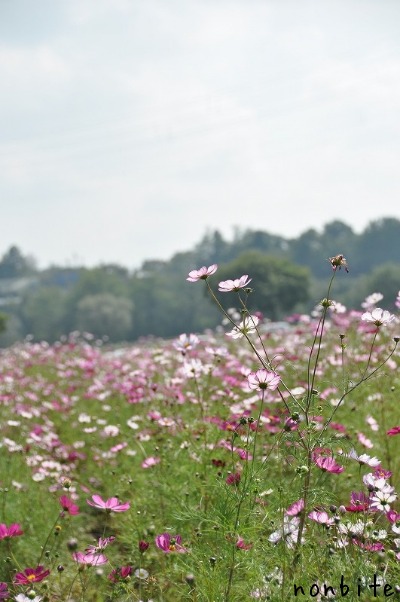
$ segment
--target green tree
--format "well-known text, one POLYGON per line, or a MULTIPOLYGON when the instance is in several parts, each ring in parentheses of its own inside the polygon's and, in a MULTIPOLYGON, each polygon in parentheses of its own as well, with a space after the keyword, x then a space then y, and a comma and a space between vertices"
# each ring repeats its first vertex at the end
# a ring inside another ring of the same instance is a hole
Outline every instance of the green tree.
POLYGON ((52 342, 58 339, 61 335, 66 334, 65 326, 66 306, 67 297, 65 292, 61 289, 57 287, 46 287, 38 287, 34 292, 27 294, 21 305, 21 315, 24 325, 24 332, 31 334, 37 339, 52 342))
MULTIPOLYGON (((250 286, 253 291, 249 296, 248 303, 249 309, 262 311, 269 319, 276 320, 293 311, 297 304, 306 302, 309 298, 310 275, 308 269, 293 264, 289 260, 266 255, 256 251, 250 251, 241 255, 234 261, 219 269, 218 274, 219 280, 235 279, 247 273, 252 279, 250 286)), ((227 307, 232 306, 232 297, 228 294, 219 293, 219 300, 227 307)))
POLYGON ((3 255, 0 261, 0 278, 18 278, 30 275, 36 272, 34 260, 31 258, 23 255, 17 246, 11 246, 9 250, 3 255))
POLYGON ((400 221, 394 218, 384 218, 370 223, 360 236, 358 242, 356 249, 356 257, 353 263, 355 268, 361 273, 366 273, 377 266, 389 262, 400 263, 400 221))
POLYGON ((358 280, 358 286, 352 289, 351 293, 349 292, 345 300, 351 306, 360 307, 361 302, 368 296, 375 292, 379 292, 383 295, 383 299, 379 303, 379 307, 393 311, 395 309, 394 302, 400 289, 400 263, 386 263, 375 268, 369 274, 361 276, 358 280))
POLYGON ((118 297, 110 293, 100 293, 86 296, 79 301, 77 306, 76 325, 78 330, 89 332, 97 337, 108 336, 110 340, 114 342, 128 339, 132 328, 133 304, 128 298, 124 298, 118 297))

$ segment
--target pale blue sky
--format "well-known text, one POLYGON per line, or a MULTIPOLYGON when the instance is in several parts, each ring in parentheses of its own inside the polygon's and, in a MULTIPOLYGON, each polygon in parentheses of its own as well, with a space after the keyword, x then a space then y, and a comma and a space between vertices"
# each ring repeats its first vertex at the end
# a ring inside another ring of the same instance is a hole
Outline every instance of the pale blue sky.
POLYGON ((340 218, 359 231, 378 217, 400 217, 400 35, 400 1, 394 0, 119 0, 0 0, 0 188, 2 231, 0 255, 13 243, 37 258, 39 265, 114 262, 133 268, 148 258, 168 258, 176 251, 190 249, 208 229, 218 229, 230 239, 234 226, 259 228, 288 237, 340 218))

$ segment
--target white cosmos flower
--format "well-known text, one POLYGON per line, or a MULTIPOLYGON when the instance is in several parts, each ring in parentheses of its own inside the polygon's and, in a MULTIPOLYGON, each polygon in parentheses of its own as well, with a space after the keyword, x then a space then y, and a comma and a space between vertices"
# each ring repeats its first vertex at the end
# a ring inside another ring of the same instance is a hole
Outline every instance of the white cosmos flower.
POLYGON ((242 338, 245 334, 247 335, 255 333, 259 322, 259 318, 254 315, 250 315, 245 317, 239 325, 234 327, 231 332, 225 333, 229 336, 234 339, 242 338))

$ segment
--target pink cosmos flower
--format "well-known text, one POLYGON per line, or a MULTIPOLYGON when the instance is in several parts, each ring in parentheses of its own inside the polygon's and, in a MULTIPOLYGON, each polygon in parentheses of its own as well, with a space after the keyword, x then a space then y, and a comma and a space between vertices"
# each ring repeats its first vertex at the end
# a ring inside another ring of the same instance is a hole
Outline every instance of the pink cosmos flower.
POLYGON ((17 573, 15 576, 15 583, 19 585, 30 585, 31 583, 40 582, 44 579, 50 574, 50 570, 45 570, 43 566, 40 565, 35 568, 27 568, 22 572, 17 573))
POLYGON ((60 504, 64 511, 71 515, 78 515, 79 513, 79 507, 72 502, 67 496, 63 495, 64 496, 61 496, 59 500, 60 504))
POLYGON ((97 545, 90 545, 84 550, 88 553, 93 554, 102 552, 107 546, 115 540, 115 536, 112 536, 104 538, 99 538, 97 545))
POLYGON ((291 516, 296 516, 301 513, 301 512, 304 508, 304 501, 303 497, 292 504, 286 511, 286 515, 291 516))
POLYGON ((208 277, 216 272, 218 267, 217 264, 212 264, 212 265, 208 267, 204 266, 197 270, 194 270, 190 271, 186 280, 190 282, 196 282, 201 279, 205 281, 208 277))
POLYGON ((158 457, 152 457, 152 456, 147 458, 142 462, 141 467, 145 469, 152 467, 160 463, 161 459, 158 457))
POLYGON ((239 536, 236 542, 236 547, 243 550, 248 550, 252 548, 253 546, 253 544, 252 543, 248 543, 246 544, 243 538, 239 536))
POLYGON ((121 504, 117 498, 113 497, 105 501, 98 495, 96 494, 91 497, 93 501, 87 500, 88 504, 96 508, 105 510, 108 512, 124 512, 130 509, 130 503, 128 502, 121 504))
POLYGON ((366 312, 361 316, 361 320, 372 323, 379 328, 380 326, 389 324, 396 319, 395 316, 388 311, 380 308, 375 308, 370 311, 366 312))
POLYGON ((249 388, 253 390, 263 391, 267 389, 274 390, 279 386, 280 376, 276 372, 272 371, 268 371, 264 369, 260 369, 255 372, 251 372, 247 377, 249 388))
POLYGON ((221 281, 218 286, 219 286, 218 290, 221 292, 236 292, 243 288, 247 287, 249 283, 250 283, 252 279, 248 279, 248 275, 244 275, 239 278, 240 279, 221 281))
POLYGON ((319 456, 314 459, 316 465, 324 471, 336 474, 343 473, 344 467, 336 463, 333 457, 327 457, 319 456))
POLYGON ((0 600, 7 599, 10 595, 7 588, 7 583, 3 582, 0 582, 0 600))
POLYGON ((315 510, 308 514, 308 518, 320 524, 323 524, 329 526, 333 524, 334 523, 333 519, 329 517, 328 513, 325 511, 319 511, 315 510))
POLYGON ((80 564, 83 564, 93 566, 97 566, 108 563, 107 557, 103 554, 94 554, 90 552, 77 552, 72 555, 74 560, 80 564))
POLYGON ((23 530, 22 532, 21 527, 18 523, 14 523, 7 527, 4 523, 0 523, 0 540, 7 539, 14 537, 23 535, 23 530))
POLYGON ((386 434, 390 436, 391 436, 395 435, 400 434, 400 426, 395 426, 388 430, 386 434))
POLYGON ((155 538, 155 542, 157 547, 167 553, 173 552, 184 553, 188 550, 181 545, 182 539, 180 535, 172 536, 168 533, 164 533, 159 535, 155 538))

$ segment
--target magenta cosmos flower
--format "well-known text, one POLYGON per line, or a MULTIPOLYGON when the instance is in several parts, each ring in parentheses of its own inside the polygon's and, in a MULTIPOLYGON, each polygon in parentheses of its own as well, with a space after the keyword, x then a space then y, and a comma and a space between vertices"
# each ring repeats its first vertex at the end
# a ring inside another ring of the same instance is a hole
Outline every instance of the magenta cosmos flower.
POLYGON ((98 495, 96 494, 92 496, 92 501, 87 499, 87 503, 92 506, 99 509, 105 510, 108 512, 124 512, 130 509, 130 503, 128 502, 121 504, 117 498, 113 497, 105 501, 98 495))
POLYGON ((14 523, 7 527, 4 523, 0 523, 0 540, 7 539, 14 537, 23 535, 23 530, 22 532, 21 527, 18 523, 14 523))
POLYGON ((400 426, 395 426, 388 430, 386 434, 390 436, 391 436, 395 435, 400 434, 400 426))
POLYGON ((369 312, 366 312, 361 316, 361 320, 372 323, 378 327, 388 324, 395 320, 395 316, 388 311, 380 308, 376 308, 369 312))
POLYGON ((155 538, 155 542, 157 547, 162 550, 166 553, 175 552, 184 553, 188 550, 181 545, 182 539, 180 535, 171 536, 169 533, 164 533, 159 535, 155 538))
POLYGON ((10 595, 8 591, 7 583, 3 582, 0 582, 0 600, 7 599, 10 595))
POLYGON ((64 495, 60 497, 59 501, 61 506, 63 510, 64 511, 71 515, 78 515, 79 513, 79 507, 70 500, 67 496, 64 495))
POLYGON ((208 267, 204 266, 197 270, 194 270, 190 271, 186 280, 190 282, 196 282, 199 280, 206 280, 208 277, 216 272, 218 267, 217 264, 212 264, 212 265, 208 267))
POLYGON ((50 574, 50 570, 45 570, 42 565, 39 565, 35 568, 27 568, 22 572, 17 573, 15 576, 15 583, 19 585, 30 585, 31 583, 40 582, 44 579, 50 574))
POLYGON ((243 288, 247 287, 251 280, 252 279, 248 279, 248 275, 243 275, 238 279, 232 280, 228 280, 220 282, 218 290, 221 292, 236 292, 243 288))
POLYGON ((255 372, 250 373, 247 378, 250 389, 255 390, 262 391, 267 389, 274 390, 279 386, 280 376, 276 372, 272 371, 268 371, 264 369, 260 369, 255 372))

